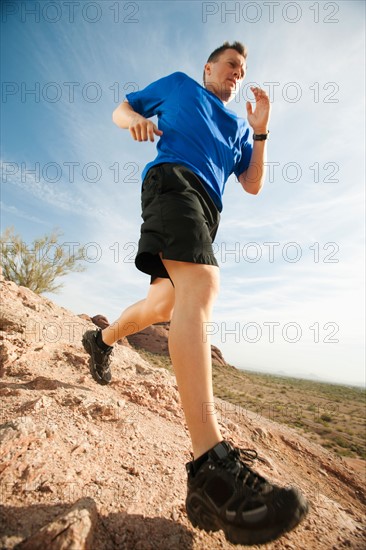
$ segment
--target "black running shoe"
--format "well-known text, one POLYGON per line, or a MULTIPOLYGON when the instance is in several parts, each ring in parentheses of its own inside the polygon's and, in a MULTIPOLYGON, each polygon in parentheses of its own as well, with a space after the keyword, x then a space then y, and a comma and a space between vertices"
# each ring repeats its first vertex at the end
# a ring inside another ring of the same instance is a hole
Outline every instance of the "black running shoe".
POLYGON ((110 346, 107 351, 103 351, 96 343, 96 336, 99 330, 89 330, 84 333, 82 341, 84 348, 91 358, 90 363, 91 371, 94 379, 100 384, 105 385, 111 382, 110 356, 114 346, 110 346))
POLYGON ((254 545, 268 542, 293 529, 305 516, 308 511, 308 505, 301 493, 295 488, 283 488, 272 484, 251 470, 245 462, 250 463, 258 457, 255 450, 242 450, 232 447, 227 441, 223 441, 209 451, 207 460, 196 470, 194 462, 187 463, 188 487, 186 506, 188 517, 193 526, 209 531, 223 530, 227 540, 234 544, 254 545))

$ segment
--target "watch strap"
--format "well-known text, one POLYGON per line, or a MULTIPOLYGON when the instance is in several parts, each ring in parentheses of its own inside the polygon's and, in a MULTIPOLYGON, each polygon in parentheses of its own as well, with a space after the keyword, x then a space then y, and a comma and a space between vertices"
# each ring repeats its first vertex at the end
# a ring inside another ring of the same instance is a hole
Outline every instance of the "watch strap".
POLYGON ((268 137, 269 131, 265 134, 257 134, 253 133, 253 140, 256 141, 263 141, 267 139, 268 137))

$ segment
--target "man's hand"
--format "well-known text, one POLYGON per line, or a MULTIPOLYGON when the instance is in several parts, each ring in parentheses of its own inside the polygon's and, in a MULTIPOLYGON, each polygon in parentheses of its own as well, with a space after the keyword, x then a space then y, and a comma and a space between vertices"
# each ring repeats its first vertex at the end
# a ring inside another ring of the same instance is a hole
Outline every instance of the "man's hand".
POLYGON ((126 129, 128 128, 133 139, 137 141, 147 141, 149 138, 153 143, 154 139, 154 134, 160 137, 163 133, 155 124, 141 115, 135 112, 127 100, 124 100, 114 111, 112 117, 113 121, 118 127, 126 129))
POLYGON ((253 111, 252 104, 248 101, 246 104, 248 122, 256 134, 262 134, 267 133, 268 129, 268 124, 270 113, 270 107, 271 109, 269 98, 265 91, 258 87, 250 87, 255 97, 255 110, 253 111))
POLYGON ((140 142, 143 141, 148 141, 148 139, 152 142, 154 142, 154 133, 156 136, 160 136, 164 133, 151 121, 138 114, 132 118, 128 128, 133 139, 140 142))

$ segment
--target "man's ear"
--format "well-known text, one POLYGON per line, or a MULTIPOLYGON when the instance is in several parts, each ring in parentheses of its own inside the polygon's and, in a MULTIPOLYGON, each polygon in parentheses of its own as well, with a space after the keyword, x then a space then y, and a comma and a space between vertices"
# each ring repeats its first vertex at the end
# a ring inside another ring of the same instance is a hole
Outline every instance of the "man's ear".
POLYGON ((211 63, 206 63, 204 67, 205 74, 206 72, 209 76, 211 73, 211 63))

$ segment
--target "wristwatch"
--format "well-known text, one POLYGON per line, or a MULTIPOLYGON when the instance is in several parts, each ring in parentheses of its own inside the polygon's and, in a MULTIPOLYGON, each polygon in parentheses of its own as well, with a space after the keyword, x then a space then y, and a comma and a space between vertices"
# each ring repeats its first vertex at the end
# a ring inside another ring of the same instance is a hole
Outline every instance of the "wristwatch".
POLYGON ((263 141, 267 139, 268 138, 269 130, 268 131, 266 134, 253 134, 253 140, 256 141, 263 141))

